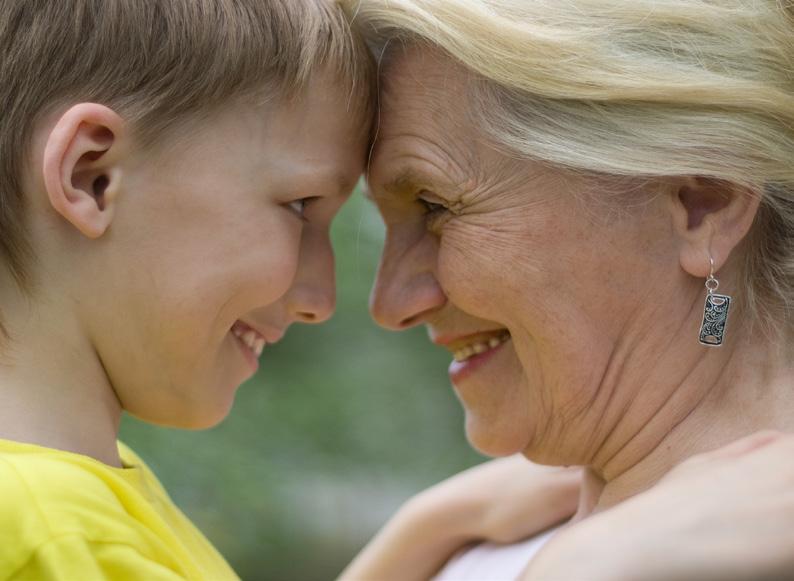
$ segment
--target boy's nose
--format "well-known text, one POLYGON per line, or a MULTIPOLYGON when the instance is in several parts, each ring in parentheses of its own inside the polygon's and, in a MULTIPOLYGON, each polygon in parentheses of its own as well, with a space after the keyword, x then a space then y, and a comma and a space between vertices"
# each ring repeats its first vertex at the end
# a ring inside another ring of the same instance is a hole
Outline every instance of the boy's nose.
POLYGON ((328 232, 313 232, 309 231, 304 233, 300 249, 299 262, 294 282, 286 297, 286 305, 289 315, 296 321, 306 323, 321 323, 327 321, 334 313, 336 301, 336 291, 334 257, 328 232))
POLYGON ((335 291, 333 278, 330 285, 306 284, 297 285, 292 289, 287 306, 289 313, 295 321, 304 323, 317 324, 327 321, 332 315, 335 309, 335 291))

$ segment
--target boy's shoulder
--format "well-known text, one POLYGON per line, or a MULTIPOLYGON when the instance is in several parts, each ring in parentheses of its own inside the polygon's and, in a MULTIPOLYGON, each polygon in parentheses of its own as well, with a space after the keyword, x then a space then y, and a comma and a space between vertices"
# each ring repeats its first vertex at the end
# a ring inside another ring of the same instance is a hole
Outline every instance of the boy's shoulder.
POLYGON ((114 543, 127 546, 147 546, 147 532, 140 525, 138 514, 151 509, 146 505, 151 501, 136 481, 138 469, 116 469, 80 455, 24 445, 0 447, 0 578, 6 578, 5 573, 13 574, 14 568, 22 565, 40 548, 63 539, 77 539, 85 544, 100 543, 114 543))

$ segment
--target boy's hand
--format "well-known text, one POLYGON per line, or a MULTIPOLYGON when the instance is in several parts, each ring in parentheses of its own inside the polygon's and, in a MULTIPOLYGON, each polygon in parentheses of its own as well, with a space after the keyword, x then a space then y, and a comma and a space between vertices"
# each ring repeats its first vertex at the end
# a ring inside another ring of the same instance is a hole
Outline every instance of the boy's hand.
POLYGON ((448 530, 454 530, 468 541, 490 541, 500 543, 510 543, 525 539, 573 515, 577 507, 582 474, 581 468, 560 468, 541 466, 530 462, 520 454, 509 457, 493 460, 466 470, 424 491, 412 499, 413 509, 425 517, 432 517, 438 524, 445 523, 448 530))
POLYGON ((571 516, 577 505, 582 470, 541 467, 533 464, 520 455, 488 462, 465 471, 424 491, 407 502, 343 573, 340 580, 427 580, 458 550, 467 544, 479 541, 514 542, 535 534, 571 516))
POLYGON ((619 581, 632 579, 678 581, 695 579, 704 580, 744 581, 768 579, 794 579, 794 436, 764 431, 712 452, 695 456, 672 470, 652 488, 610 509, 586 519, 555 536, 532 560, 524 581, 567 579, 578 579, 619 581))

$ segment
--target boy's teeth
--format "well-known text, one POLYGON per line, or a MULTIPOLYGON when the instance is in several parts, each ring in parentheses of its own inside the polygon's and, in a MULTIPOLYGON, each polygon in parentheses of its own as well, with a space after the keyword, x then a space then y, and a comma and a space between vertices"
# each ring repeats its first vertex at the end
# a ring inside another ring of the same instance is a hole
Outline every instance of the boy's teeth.
POLYGON ((234 326, 231 330, 234 335, 238 338, 258 357, 261 355, 266 345, 266 339, 253 330, 234 326))
POLYGON ((454 352, 454 359, 458 362, 463 362, 475 355, 481 354, 498 347, 510 338, 510 334, 506 332, 502 335, 485 340, 478 341, 474 343, 463 347, 454 352))

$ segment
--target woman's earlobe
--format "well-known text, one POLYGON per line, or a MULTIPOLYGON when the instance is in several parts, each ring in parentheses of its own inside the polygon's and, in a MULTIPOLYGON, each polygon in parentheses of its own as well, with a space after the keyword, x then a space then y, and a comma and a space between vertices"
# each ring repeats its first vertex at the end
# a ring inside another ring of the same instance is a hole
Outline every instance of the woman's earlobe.
POLYGON ((120 116, 106 106, 90 103, 82 103, 71 108, 59 118, 48 137, 43 155, 43 171, 44 183, 50 204, 64 219, 86 237, 97 238, 103 235, 112 222, 116 196, 119 190, 122 175, 119 165, 119 142, 124 130, 124 123, 120 116))

